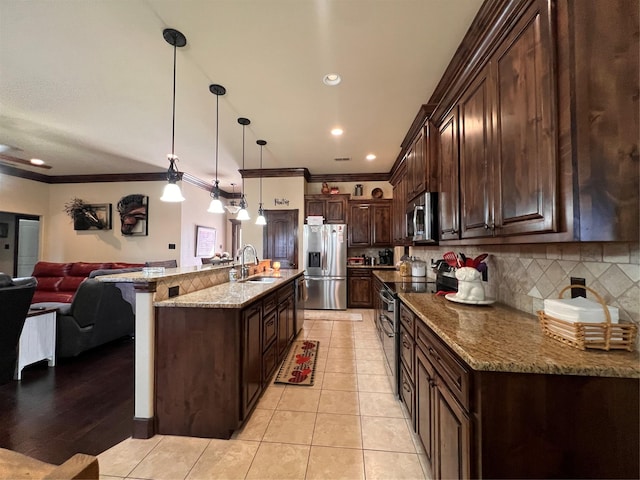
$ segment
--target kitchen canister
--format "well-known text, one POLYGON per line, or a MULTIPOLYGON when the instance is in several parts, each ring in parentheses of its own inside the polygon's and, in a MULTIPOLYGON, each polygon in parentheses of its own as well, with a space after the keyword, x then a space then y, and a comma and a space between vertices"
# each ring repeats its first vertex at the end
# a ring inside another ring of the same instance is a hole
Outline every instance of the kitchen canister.
POLYGON ((411 264, 411 276, 416 277, 422 277, 426 276, 426 262, 418 257, 412 257, 411 264))
POLYGON ((356 184, 354 190, 354 196, 362 196, 363 194, 363 185, 361 184, 356 184))

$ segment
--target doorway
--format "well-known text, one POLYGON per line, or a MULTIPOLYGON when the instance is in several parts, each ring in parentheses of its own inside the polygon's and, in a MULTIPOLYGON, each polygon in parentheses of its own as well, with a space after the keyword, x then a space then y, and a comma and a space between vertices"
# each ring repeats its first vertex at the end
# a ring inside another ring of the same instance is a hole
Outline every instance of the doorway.
POLYGON ((263 230, 263 257, 279 262, 282 269, 293 269, 298 267, 298 209, 293 210, 265 210, 264 213, 267 223, 263 230))
POLYGON ((40 224, 39 217, 19 215, 16 215, 16 224, 17 224, 15 240, 16 249, 14 253, 14 275, 17 277, 25 277, 31 275, 38 260, 39 252, 40 224))

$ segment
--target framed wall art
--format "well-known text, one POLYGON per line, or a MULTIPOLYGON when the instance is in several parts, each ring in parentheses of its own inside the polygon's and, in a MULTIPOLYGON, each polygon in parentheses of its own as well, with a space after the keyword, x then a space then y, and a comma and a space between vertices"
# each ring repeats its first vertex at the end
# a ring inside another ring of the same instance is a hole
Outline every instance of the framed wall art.
POLYGON ((110 230, 112 227, 112 203, 106 204, 85 204, 73 211, 73 218, 74 230, 78 231, 91 230, 110 230))
POLYGON ((214 228, 204 226, 196 225, 195 247, 196 247, 195 257, 211 257, 215 254, 216 240, 216 229, 214 228))
POLYGON ((148 205, 149 197, 141 194, 131 194, 121 198, 117 205, 117 208, 120 215, 121 225, 121 234, 127 236, 148 236, 148 205))
POLYGON ((8 236, 9 228, 9 224, 4 222, 0 223, 0 238, 7 238, 8 236))

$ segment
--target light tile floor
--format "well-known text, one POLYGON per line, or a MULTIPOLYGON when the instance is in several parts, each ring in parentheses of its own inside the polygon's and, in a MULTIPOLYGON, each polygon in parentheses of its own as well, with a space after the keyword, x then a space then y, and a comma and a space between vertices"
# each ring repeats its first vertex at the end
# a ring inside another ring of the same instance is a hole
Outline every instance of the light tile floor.
POLYGON ((197 479, 426 479, 422 447, 412 430, 406 411, 393 395, 380 343, 376 335, 372 310, 353 310, 362 314, 363 322, 318 320, 305 321, 301 337, 320 341, 314 387, 275 385, 268 387, 248 421, 230 440, 208 439, 157 435, 148 440, 128 439, 99 455, 100 479, 152 479, 156 480, 197 479))

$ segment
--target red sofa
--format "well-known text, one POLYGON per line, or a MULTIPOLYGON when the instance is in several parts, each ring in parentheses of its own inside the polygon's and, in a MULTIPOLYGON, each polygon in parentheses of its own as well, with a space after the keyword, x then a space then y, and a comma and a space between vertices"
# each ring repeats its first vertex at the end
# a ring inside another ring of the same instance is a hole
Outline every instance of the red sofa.
POLYGON ((47 262, 41 261, 36 263, 32 276, 36 277, 38 284, 31 303, 50 302, 71 303, 74 295, 80 284, 84 280, 89 277, 90 273, 95 270, 124 269, 145 266, 141 263, 106 262, 98 263, 74 262, 69 263, 47 262))

